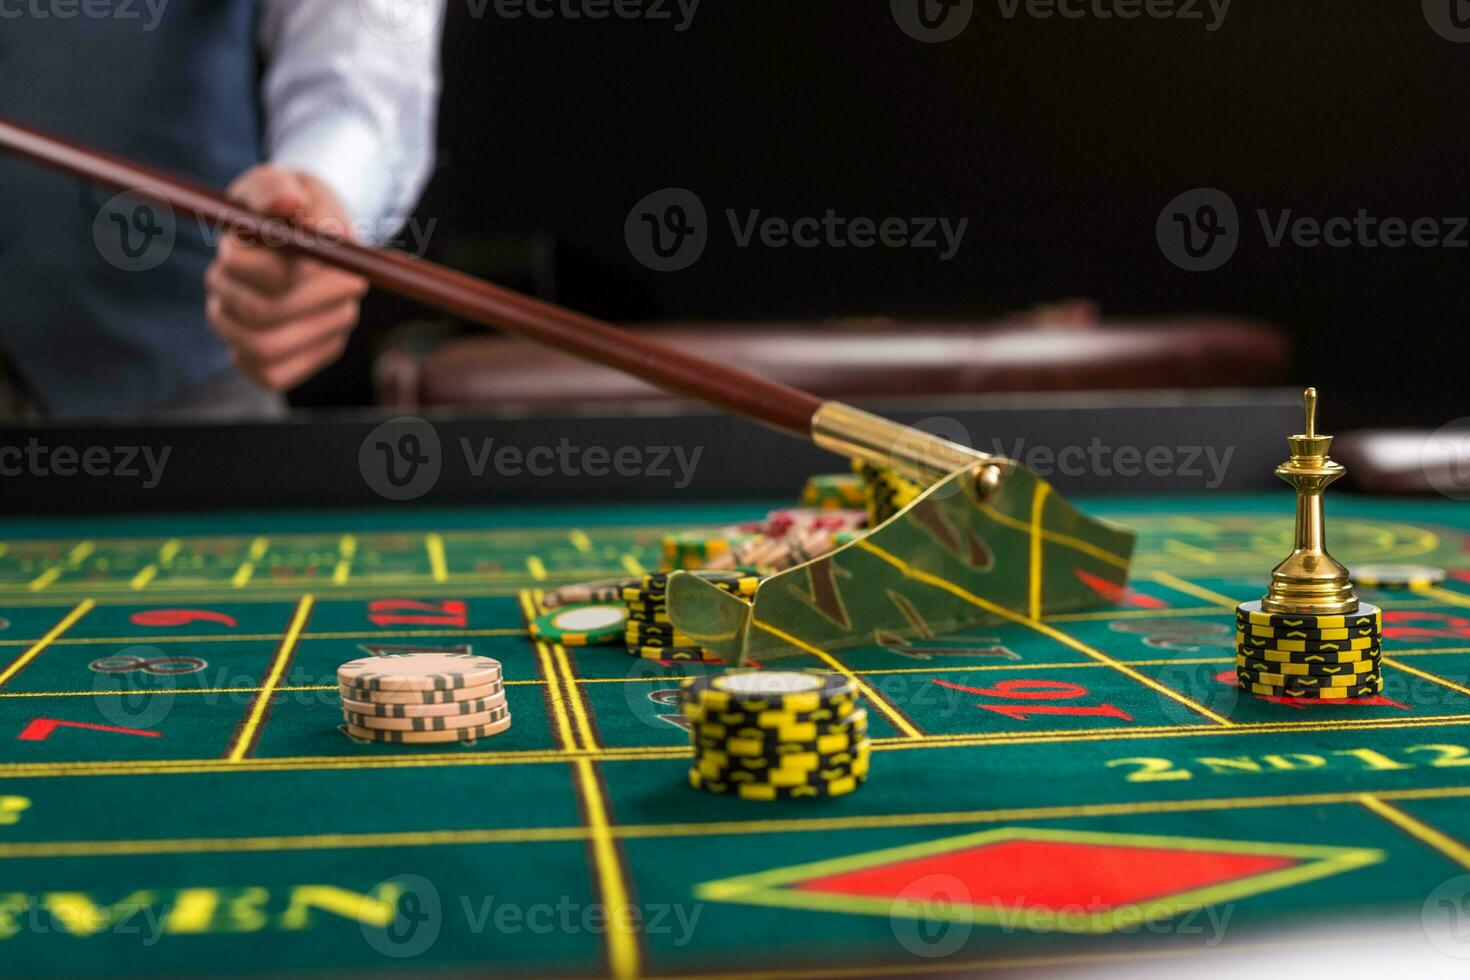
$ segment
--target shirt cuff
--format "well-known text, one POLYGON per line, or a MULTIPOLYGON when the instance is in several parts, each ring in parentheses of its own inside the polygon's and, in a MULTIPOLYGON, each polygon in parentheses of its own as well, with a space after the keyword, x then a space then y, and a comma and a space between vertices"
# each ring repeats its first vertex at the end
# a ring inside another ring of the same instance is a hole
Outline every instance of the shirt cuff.
POLYGON ((271 153, 271 162, 279 166, 309 173, 330 187, 342 202, 353 222, 353 231, 367 244, 380 244, 392 238, 404 218, 396 213, 395 167, 374 126, 347 113, 336 113, 294 128, 279 138, 271 153))

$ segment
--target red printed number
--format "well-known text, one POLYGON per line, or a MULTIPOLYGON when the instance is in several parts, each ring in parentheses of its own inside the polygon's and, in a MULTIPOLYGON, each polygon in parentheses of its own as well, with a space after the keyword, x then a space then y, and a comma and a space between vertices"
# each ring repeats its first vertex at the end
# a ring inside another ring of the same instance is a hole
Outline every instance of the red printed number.
POLYGON ((1470 639, 1470 619, 1436 612, 1412 610, 1384 612, 1385 625, 1382 632, 1386 639, 1432 638, 1470 639), (1411 625, 1421 621, 1428 625, 1411 625))
POLYGON ((216 611, 195 609, 153 609, 134 613, 129 617, 132 624, 141 626, 162 627, 171 627, 187 625, 196 622, 216 622, 232 628, 238 625, 237 620, 229 615, 216 611))
POLYGON ((387 599, 374 601, 369 604, 369 619, 376 626, 405 625, 425 625, 463 628, 467 626, 467 607, 465 602, 460 600, 445 600, 438 602, 387 599))
MULTIPOLYGON (((972 687, 936 679, 935 684, 981 696, 1014 701, 1056 701, 1073 700, 1088 696, 1091 692, 1081 685, 1059 681, 1018 679, 1003 681, 987 688, 972 687)), ((1051 715, 1109 717, 1130 721, 1133 717, 1112 704, 1088 705, 1027 704, 992 704, 980 703, 980 707, 1018 721, 1028 721, 1032 716, 1051 715)))

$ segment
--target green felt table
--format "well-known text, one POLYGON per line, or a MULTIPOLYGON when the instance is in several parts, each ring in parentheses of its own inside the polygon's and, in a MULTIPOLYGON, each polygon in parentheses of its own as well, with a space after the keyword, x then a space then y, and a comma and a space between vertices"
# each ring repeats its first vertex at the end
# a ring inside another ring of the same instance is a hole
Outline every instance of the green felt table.
POLYGON ((986 627, 920 644, 841 651, 834 660, 867 685, 874 752, 869 784, 842 799, 761 803, 708 795, 687 786, 688 740, 673 702, 680 677, 720 667, 634 660, 618 647, 567 649, 528 640, 524 621, 541 588, 655 565, 662 532, 759 516, 775 504, 267 514, 14 522, 0 529, 0 974, 383 972, 829 977, 1161 955, 1202 956, 1308 925, 1401 916, 1433 926, 1434 895, 1464 903, 1470 860, 1470 509, 1453 503, 1330 498, 1329 544, 1344 562, 1418 562, 1451 570, 1443 585, 1408 591, 1359 590, 1385 610, 1385 692, 1347 703, 1278 703, 1240 693, 1233 681, 1234 603, 1260 596, 1269 568, 1290 550, 1292 501, 1286 489, 1272 495, 1093 500, 1082 504, 1141 533, 1130 590, 1115 608, 986 627), (342 733, 334 670, 367 647, 466 645, 503 662, 514 727, 493 739, 448 748, 357 744, 342 733))

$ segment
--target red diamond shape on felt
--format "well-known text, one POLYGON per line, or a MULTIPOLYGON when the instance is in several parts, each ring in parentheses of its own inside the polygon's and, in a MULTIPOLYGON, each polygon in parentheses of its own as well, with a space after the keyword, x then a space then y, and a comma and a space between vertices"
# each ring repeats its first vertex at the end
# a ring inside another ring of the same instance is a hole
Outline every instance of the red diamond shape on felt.
POLYGON ((701 898, 834 912, 970 922, 1046 931, 1101 932, 1167 918, 1204 906, 1236 900, 1381 862, 1385 853, 1372 849, 1010 827, 890 848, 706 883, 695 890, 701 898))
POLYGON ((1277 855, 1185 851, 1160 847, 1039 840, 1002 840, 965 849, 804 880, 791 886, 806 891, 899 898, 914 881, 933 875, 947 875, 957 879, 972 901, 1006 908, 1079 908, 1093 913, 1297 865, 1303 859, 1277 855))

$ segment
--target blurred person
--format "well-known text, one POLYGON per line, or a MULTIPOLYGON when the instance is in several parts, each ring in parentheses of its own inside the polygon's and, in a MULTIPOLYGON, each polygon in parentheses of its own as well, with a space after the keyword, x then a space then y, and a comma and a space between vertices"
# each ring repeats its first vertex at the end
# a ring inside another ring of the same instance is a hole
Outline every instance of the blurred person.
MULTIPOLYGON (((375 245, 393 239, 419 197, 432 167, 443 0, 211 0, 207 3, 126 5, 70 14, 34 5, 5 13, 0 38, 0 112, 18 121, 218 187, 249 208, 375 245)), ((210 229, 18 160, 0 159, 0 421, 157 415, 239 420, 279 417, 286 407, 282 393, 333 362, 347 344, 367 284, 360 278, 210 229)))

